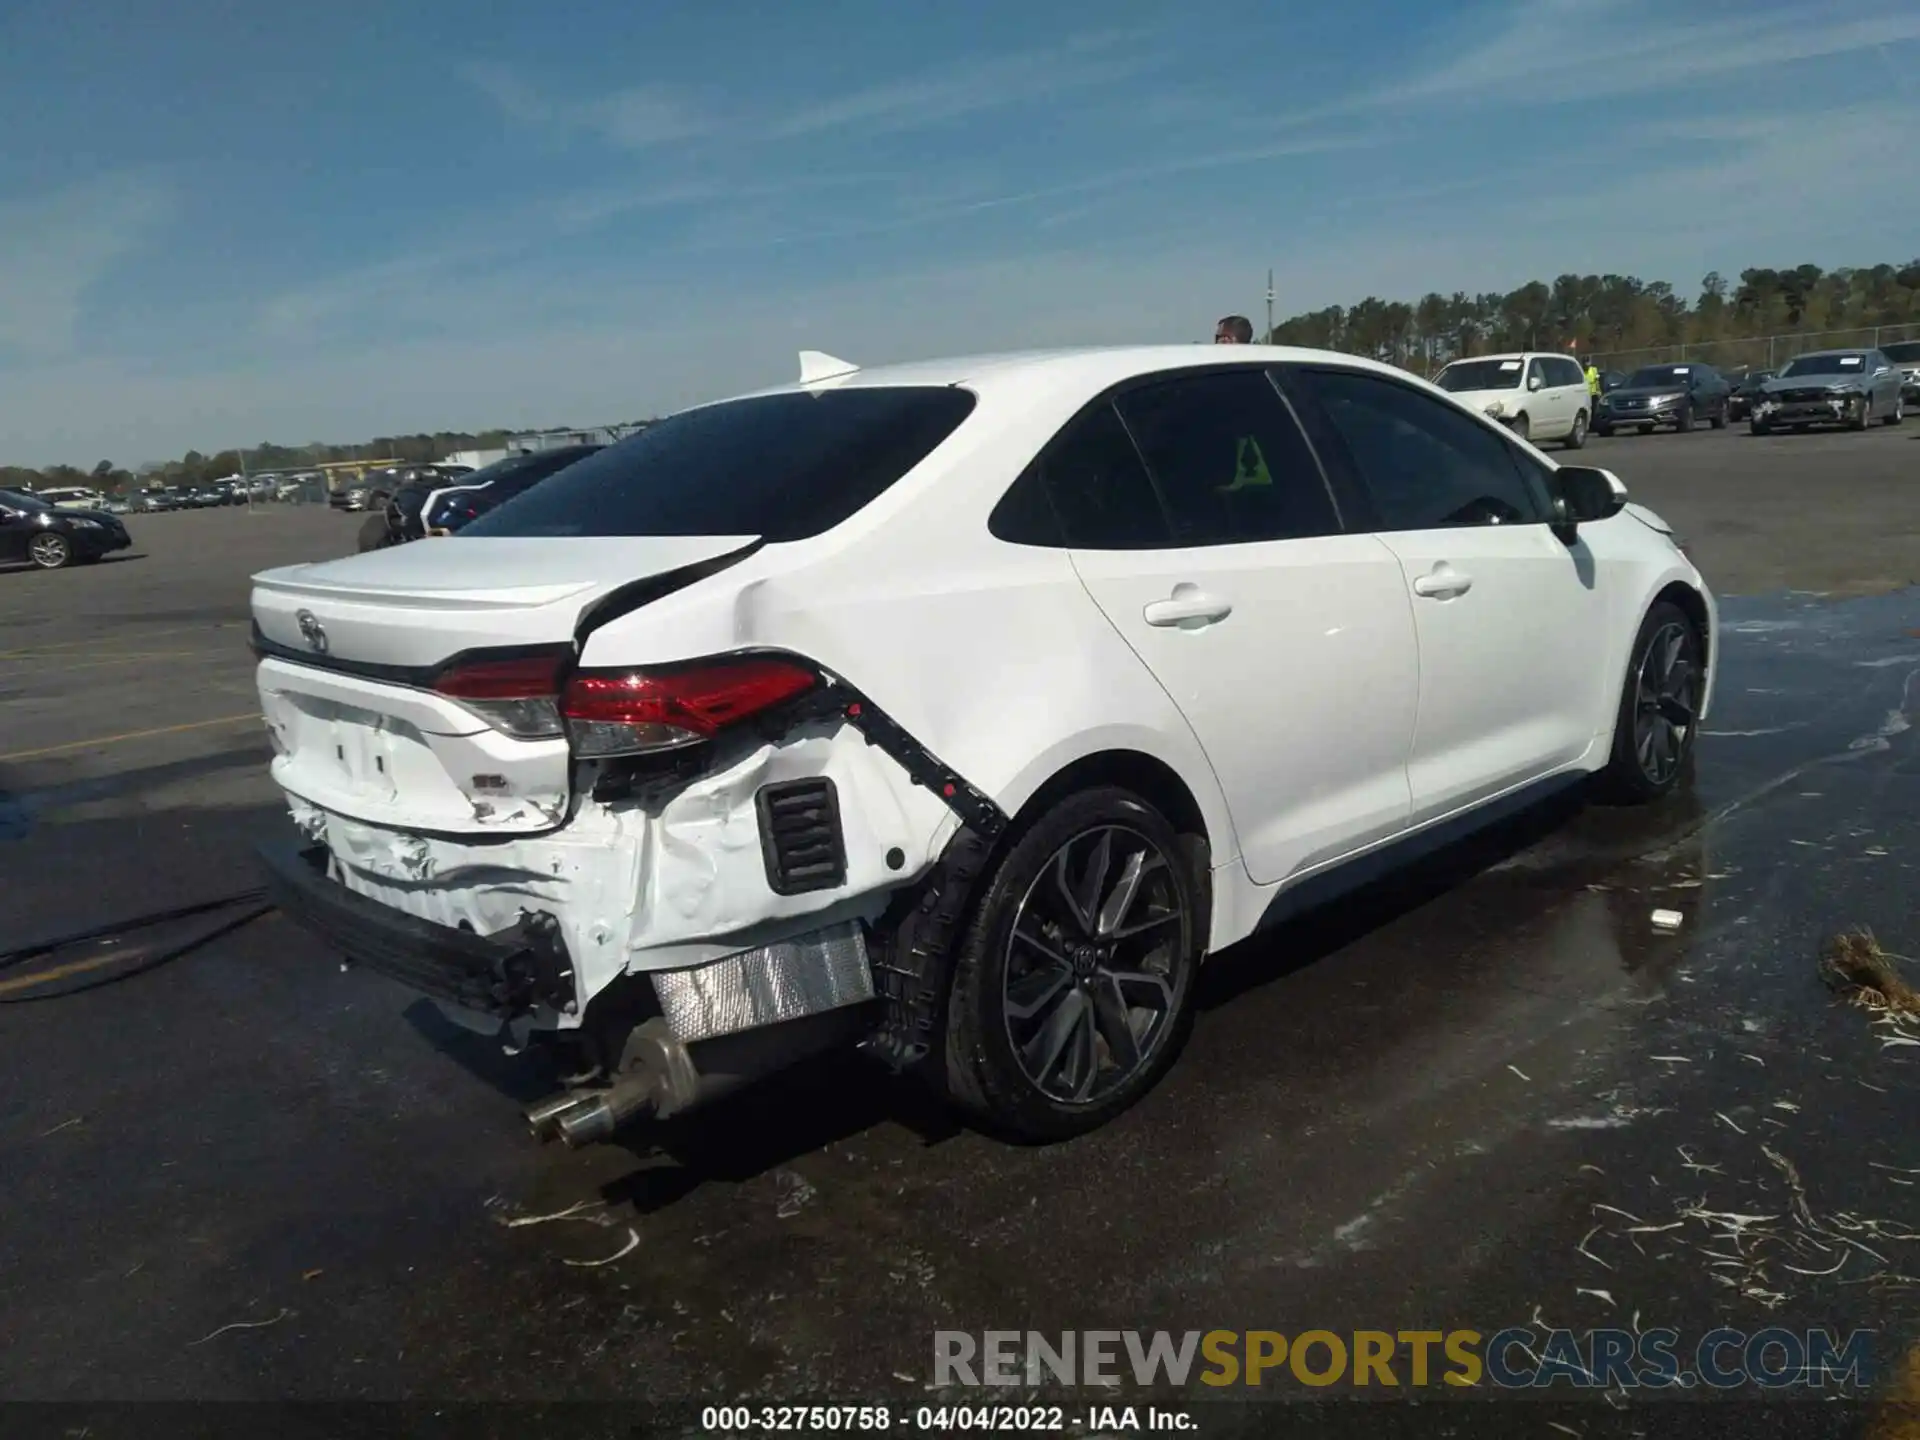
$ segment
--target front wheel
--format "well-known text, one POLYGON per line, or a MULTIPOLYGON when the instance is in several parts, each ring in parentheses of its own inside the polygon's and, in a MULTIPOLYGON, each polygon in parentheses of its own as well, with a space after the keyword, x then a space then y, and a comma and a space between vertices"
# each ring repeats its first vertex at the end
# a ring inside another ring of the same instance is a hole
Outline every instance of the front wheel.
POLYGON ((1524 413, 1515 418, 1511 425, 1512 433, 1522 440, 1528 440, 1530 436, 1530 420, 1524 413))
POLYGON ((29 543, 27 551, 29 560, 35 567, 45 570, 55 570, 69 565, 74 560, 74 552, 71 542, 65 537, 56 533, 46 533, 34 537, 29 543))
POLYGON ((1863 398, 1850 421, 1850 428, 1857 431, 1863 431, 1869 428, 1873 419, 1870 399, 1863 398))
POLYGON ((1675 425, 1676 433, 1690 433, 1695 427, 1695 417, 1691 406, 1682 409, 1675 425))
POLYGON ((1601 777, 1602 787, 1616 798, 1631 803, 1648 803, 1668 793, 1678 784, 1692 758, 1705 682, 1704 650, 1701 637, 1691 617, 1673 603, 1662 601, 1653 606, 1638 632, 1617 713, 1613 747, 1601 777))
POLYGON ((1097 1129, 1141 1098, 1170 1066, 1190 1024, 1194 984, 1208 923, 1202 874, 1183 839, 1157 809, 1128 790, 1104 786, 1072 794, 1047 811, 1015 842, 994 871, 957 953, 947 1026, 946 1079, 950 1098, 993 1130, 1026 1141, 1058 1140, 1097 1129))
POLYGON ((1750 434, 1757 436, 1764 436, 1770 433, 1771 427, 1766 423, 1756 418, 1750 422, 1750 434))
POLYGON ((1588 420, 1586 411, 1577 412, 1572 429, 1563 441, 1563 447, 1568 450, 1582 449, 1586 441, 1588 420))
POLYGON ((1730 415, 1729 407, 1724 406, 1709 419, 1710 427, 1715 430, 1725 429, 1730 415))
POLYGON ((1594 428, 1594 433, 1604 438, 1610 438, 1614 432, 1613 427, 1609 424, 1603 421, 1596 424, 1594 428))

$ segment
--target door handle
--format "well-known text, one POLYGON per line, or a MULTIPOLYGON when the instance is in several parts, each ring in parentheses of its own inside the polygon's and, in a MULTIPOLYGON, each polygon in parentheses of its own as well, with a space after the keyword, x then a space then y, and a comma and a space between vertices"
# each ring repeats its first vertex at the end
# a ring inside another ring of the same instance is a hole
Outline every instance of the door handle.
POLYGON ((1194 623, 1209 624, 1224 620, 1232 613, 1232 605, 1229 600, 1183 585, 1171 597, 1147 603, 1143 610, 1143 617, 1148 624, 1158 627, 1171 627, 1194 623))
POLYGON ((1411 586, 1417 595, 1430 598, 1450 598, 1467 592, 1473 583, 1471 576, 1443 565, 1432 572, 1415 578, 1411 586))

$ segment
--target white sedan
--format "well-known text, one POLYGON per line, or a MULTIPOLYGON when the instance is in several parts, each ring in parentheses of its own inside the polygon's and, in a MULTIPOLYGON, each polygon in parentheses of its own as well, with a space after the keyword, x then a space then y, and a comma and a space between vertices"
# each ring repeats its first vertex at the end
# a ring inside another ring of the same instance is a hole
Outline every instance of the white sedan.
POLYGON ((993 1129, 1032 1139, 1097 1127, 1139 1098, 1174 1061, 1203 960, 1283 914, 1309 878, 1349 879, 1572 780, 1649 801, 1681 782, 1711 695, 1718 636, 1710 589, 1669 529, 1604 470, 1562 466, 1429 384, 1356 357, 1290 349, 1167 347, 1011 355, 863 370, 808 351, 798 384, 688 410, 574 465, 447 540, 261 573, 253 595, 259 690, 298 837, 264 854, 282 908, 340 951, 524 1042, 533 1036, 577 1047, 581 1083, 528 1113, 536 1133, 585 1144, 638 1114, 670 1115, 827 1046, 856 1043, 893 1068, 918 1070, 993 1129))

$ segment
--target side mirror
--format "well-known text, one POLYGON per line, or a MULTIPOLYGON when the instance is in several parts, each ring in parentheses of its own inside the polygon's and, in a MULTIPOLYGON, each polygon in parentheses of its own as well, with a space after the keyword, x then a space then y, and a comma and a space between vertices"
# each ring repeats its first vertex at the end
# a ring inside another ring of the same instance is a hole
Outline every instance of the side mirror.
POLYGON ((1564 542, 1571 544, 1579 524, 1602 521, 1618 514, 1627 503, 1628 492, 1623 482, 1610 471, 1596 467, 1576 466, 1560 466, 1552 475, 1553 503, 1552 529, 1564 542))
POLYGON ((1530 391, 1537 391, 1542 388, 1543 382, 1540 376, 1536 374, 1528 377, 1526 384, 1526 388, 1530 391))

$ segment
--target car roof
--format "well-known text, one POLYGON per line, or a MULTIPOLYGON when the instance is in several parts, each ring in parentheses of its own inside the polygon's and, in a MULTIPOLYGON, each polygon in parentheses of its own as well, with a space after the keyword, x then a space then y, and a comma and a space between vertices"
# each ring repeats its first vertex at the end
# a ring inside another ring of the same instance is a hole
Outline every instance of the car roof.
POLYGON ((961 386, 981 392, 1018 391, 1033 397, 1091 395, 1132 379, 1175 370, 1199 370, 1263 364, 1334 364, 1409 379, 1409 372, 1357 355, 1296 347, 1187 344, 1092 347, 997 353, 903 362, 853 370, 807 383, 796 381, 729 398, 742 399, 835 389, 910 386, 938 387, 961 386))
POLYGON ((1804 358, 1823 358, 1828 357, 1862 355, 1874 348, 1870 346, 1849 347, 1802 352, 1790 358, 1789 362, 1804 358))

